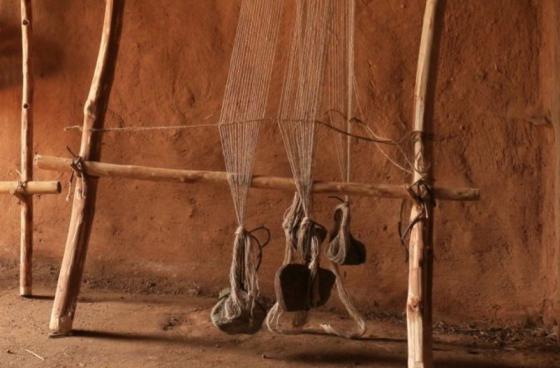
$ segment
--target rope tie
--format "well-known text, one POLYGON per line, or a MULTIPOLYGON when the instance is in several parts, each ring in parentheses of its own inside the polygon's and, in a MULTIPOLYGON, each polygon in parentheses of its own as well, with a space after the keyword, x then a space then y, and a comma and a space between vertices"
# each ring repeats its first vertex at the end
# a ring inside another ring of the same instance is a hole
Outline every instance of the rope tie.
POLYGON ((78 193, 78 198, 83 199, 86 197, 86 189, 85 174, 86 176, 85 167, 85 161, 81 156, 77 155, 67 146, 67 150, 72 156, 72 161, 70 164, 70 168, 72 169, 72 173, 69 179, 68 192, 66 197, 66 201, 70 200, 72 194, 72 190, 74 186, 74 178, 78 178, 81 182, 81 189, 78 193))
POLYGON ((300 224, 304 215, 303 210, 302 203, 299 196, 296 191, 291 205, 285 212, 283 218, 282 227, 284 231, 286 240, 286 245, 285 249, 286 253, 283 263, 284 265, 292 262, 292 258, 293 250, 297 249, 297 232, 300 224))
POLYGON ((10 191, 10 194, 17 198, 19 205, 23 201, 26 191, 27 185, 27 181, 18 180, 17 183, 16 188, 12 191, 10 191))
MULTIPOLYGON (((429 207, 436 207, 436 203, 432 185, 428 183, 425 179, 422 178, 412 184, 406 189, 415 205, 419 207, 419 210, 416 216, 414 217, 403 231, 401 226, 402 224, 402 219, 398 224, 398 229, 400 241, 406 252, 406 261, 408 261, 408 251, 406 241, 412 230, 417 223, 425 221, 429 218, 429 207)), ((403 217, 404 207, 405 201, 403 201, 401 205, 401 220, 403 217)))
POLYGON ((263 249, 270 243, 271 239, 271 233, 269 227, 262 225, 258 227, 248 231, 246 231, 247 236, 254 241, 257 246, 258 252, 257 257, 257 261, 255 265, 255 272, 259 269, 262 261, 262 257, 263 249), (262 241, 256 236, 253 234, 260 231, 264 231, 266 235, 266 240, 262 241))
POLYGON ((432 185, 428 183, 425 179, 421 178, 407 188, 408 192, 417 205, 427 207, 424 205, 428 204, 431 206, 436 206, 434 193, 432 185))
POLYGON ((297 250, 302 256, 305 263, 309 269, 310 273, 309 278, 309 288, 308 293, 310 305, 316 305, 318 300, 320 299, 318 279, 317 280, 320 262, 320 246, 326 235, 326 229, 320 224, 308 217, 304 217, 299 227, 298 235, 297 250))
POLYGON ((257 276, 257 272, 261 265, 263 249, 270 241, 271 237, 270 230, 264 225, 249 231, 240 225, 235 232, 235 236, 232 265, 230 271, 230 292, 231 302, 226 304, 226 317, 233 319, 241 315, 248 303, 250 316, 252 315, 259 292, 259 286, 257 276), (266 238, 263 242, 254 234, 260 231, 266 231, 266 238), (242 292, 246 293, 246 299, 242 296, 242 292))

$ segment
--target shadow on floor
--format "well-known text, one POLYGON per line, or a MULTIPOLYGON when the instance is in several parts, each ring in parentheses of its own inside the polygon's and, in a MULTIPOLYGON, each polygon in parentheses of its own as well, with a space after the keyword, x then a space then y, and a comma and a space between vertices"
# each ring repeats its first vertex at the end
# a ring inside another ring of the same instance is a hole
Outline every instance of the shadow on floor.
POLYGON ((22 297, 25 299, 34 300, 43 300, 52 301, 54 300, 54 296, 52 295, 42 295, 38 294, 40 295, 34 295, 22 297))
MULTIPOLYGON (((406 355, 404 351, 392 353, 376 350, 372 350, 365 352, 305 352, 282 356, 279 360, 308 364, 312 366, 319 366, 323 364, 334 364, 344 366, 377 364, 381 367, 406 367, 407 362, 406 355)), ((522 363, 510 363, 495 361, 495 359, 486 358, 454 358, 448 359, 435 357, 434 366, 438 368, 552 368, 557 367, 552 365, 548 366, 538 365, 525 365, 522 363)))
MULTIPOLYGON (((294 349, 286 349, 280 353, 266 353, 266 359, 290 363, 298 363, 313 366, 317 366, 325 364, 345 366, 354 365, 373 365, 381 367, 406 367, 406 345, 403 340, 395 339, 371 338, 366 340, 374 343, 361 346, 348 347, 347 351, 325 351, 318 349, 315 343, 310 346, 302 345, 300 340, 296 342, 299 352, 291 354, 284 351, 294 351, 294 349), (395 344, 389 352, 386 346, 381 348, 374 342, 383 343, 387 342, 395 344)), ((150 334, 111 332, 90 330, 74 330, 73 336, 85 338, 137 342, 153 342, 192 347, 215 349, 220 345, 220 349, 236 350, 241 354, 248 354, 255 355, 256 351, 254 347, 240 345, 238 340, 225 335, 221 337, 192 337, 176 334, 150 334)), ((524 364, 520 362, 515 364, 497 361, 500 357, 474 354, 470 357, 468 350, 458 349, 451 349, 444 352, 466 356, 453 358, 439 357, 436 351, 435 367, 440 368, 554 368, 554 366, 524 364)))
POLYGON ((112 332, 89 330, 73 330, 71 337, 72 336, 76 337, 111 340, 116 341, 145 342, 165 343, 175 345, 206 347, 214 347, 218 344, 223 343, 223 339, 216 339, 212 337, 204 337, 194 338, 183 335, 173 334, 150 334, 132 333, 112 332))

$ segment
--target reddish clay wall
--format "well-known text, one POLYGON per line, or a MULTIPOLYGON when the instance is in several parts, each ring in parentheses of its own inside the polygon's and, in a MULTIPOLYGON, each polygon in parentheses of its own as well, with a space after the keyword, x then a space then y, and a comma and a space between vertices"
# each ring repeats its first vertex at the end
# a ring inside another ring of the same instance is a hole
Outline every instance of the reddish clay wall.
MULTIPOLYGON (((444 0, 438 23, 432 94, 428 103, 428 119, 432 136, 433 171, 438 184, 481 187, 482 199, 479 203, 439 203, 436 211, 434 297, 436 318, 454 320, 524 321, 550 315, 555 286, 551 268, 557 267, 554 228, 554 138, 547 107, 551 90, 545 84, 551 65, 545 55, 550 45, 543 36, 548 16, 541 1, 523 0, 444 0)), ((174 287, 179 290, 196 285, 211 293, 226 285, 232 236, 236 227, 228 188, 211 185, 183 185, 106 179, 101 181, 87 267, 88 280, 104 280, 111 286, 149 280, 152 288, 174 287)), ((105 126, 193 124, 216 121, 220 109, 237 18, 239 1, 225 0, 127 1, 120 53, 105 126)), ((42 154, 67 156, 66 145, 78 151, 79 133, 62 131, 65 126, 80 124, 97 52, 103 9, 102 1, 43 0, 34 4, 36 58, 35 151, 42 154)), ((424 1, 365 0, 357 2, 357 71, 366 118, 383 134, 398 137, 411 128, 412 94, 424 1)), ((368 244, 368 264, 345 271, 349 285, 362 310, 402 313, 406 294, 407 266, 396 232, 400 202, 394 200, 355 198, 353 231, 368 244)), ((102 160, 173 168, 224 169, 217 129, 201 129, 104 135, 102 160)), ((17 2, 0 2, 0 124, 3 128, 0 147, 0 171, 5 178, 15 178, 19 147, 20 58, 17 2)), ((267 248, 261 272, 263 292, 271 296, 273 274, 281 263, 283 248, 281 217, 291 198, 287 193, 250 191, 248 224, 266 224, 272 229, 273 241, 267 248)), ((60 264, 69 216, 69 205, 62 196, 43 196, 36 200, 36 267, 60 264)), ((385 161, 374 148, 360 142, 355 148, 355 180, 370 182, 403 183, 405 176, 385 161)), ((277 128, 269 125, 262 135, 255 169, 259 174, 290 175, 277 128)), ((6 264, 18 260, 18 221, 16 201, 6 196, 0 198, 2 232, 0 236, 0 257, 6 264)), ((337 171, 326 134, 321 135, 318 150, 317 177, 335 180, 337 171)), ((316 199, 317 218, 328 225, 335 201, 319 195, 316 199)), ((37 170, 37 179, 61 179, 65 185, 69 176, 37 170)))
POLYGON ((540 74, 542 105, 550 119, 550 123, 555 137, 553 145, 553 169, 544 173, 546 182, 544 202, 554 211, 554 222, 552 226, 547 227, 554 236, 553 241, 547 242, 544 246, 546 253, 546 263, 543 267, 548 270, 547 275, 550 298, 545 303, 544 314, 547 321, 557 322, 560 315, 560 262, 558 262, 560 255, 560 243, 555 230, 560 228, 560 143, 557 138, 560 132, 560 24, 558 20, 560 15, 560 3, 553 0, 545 0, 542 5, 542 33, 541 70, 540 74))

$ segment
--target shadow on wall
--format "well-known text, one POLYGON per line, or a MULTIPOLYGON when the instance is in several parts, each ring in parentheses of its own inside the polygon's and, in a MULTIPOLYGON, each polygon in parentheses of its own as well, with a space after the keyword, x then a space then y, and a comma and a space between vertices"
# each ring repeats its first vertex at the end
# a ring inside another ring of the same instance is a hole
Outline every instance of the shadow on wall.
MULTIPOLYGON (((15 27, 8 27, 0 23, 0 89, 5 89, 16 86, 20 86, 22 77, 21 66, 21 33, 19 28, 15 27)), ((39 37, 34 36, 33 45, 33 65, 35 68, 34 72, 37 78, 43 78, 53 74, 57 71, 61 69, 61 64, 62 54, 59 48, 53 43, 39 37)))

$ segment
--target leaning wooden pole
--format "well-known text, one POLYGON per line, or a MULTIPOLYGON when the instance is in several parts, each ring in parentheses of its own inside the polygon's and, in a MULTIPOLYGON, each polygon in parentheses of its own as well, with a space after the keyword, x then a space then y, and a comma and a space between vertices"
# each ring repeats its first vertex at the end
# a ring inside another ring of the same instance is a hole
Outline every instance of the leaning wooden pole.
MULTIPOLYGON (((432 205, 429 200, 413 204, 411 215, 411 219, 415 219, 424 210, 428 216, 422 221, 418 221, 411 231, 409 246, 409 270, 407 308, 408 368, 429 368, 433 367, 432 348, 432 266, 433 262, 432 233, 433 220, 432 211, 432 205)), ((425 131, 425 103, 428 84, 432 49, 437 0, 427 0, 425 9, 418 61, 414 100, 414 129, 416 137, 414 144, 415 170, 413 176, 413 183, 424 182, 430 184, 428 169, 429 165, 425 156, 423 136, 425 131)), ((420 195, 427 193, 416 193, 420 195)))
MULTIPOLYGON (((21 157, 20 180, 23 186, 33 179, 33 168, 32 164, 33 156, 33 85, 32 62, 31 44, 32 32, 32 15, 31 0, 21 0, 21 21, 22 43, 22 72, 23 76, 22 85, 21 128, 21 157)), ((20 212, 21 233, 20 234, 20 296, 32 296, 32 264, 33 242, 33 196, 20 196, 20 201, 21 205, 20 212)))
POLYGON ((94 74, 88 97, 85 104, 83 126, 79 156, 76 160, 76 185, 73 198, 72 210, 68 234, 51 316, 50 325, 51 336, 65 335, 71 332, 86 256, 93 218, 97 183, 95 179, 89 177, 79 170, 79 161, 84 160, 99 160, 100 148, 100 140, 91 129, 102 127, 111 89, 116 61, 124 3, 124 0, 106 0, 101 42, 94 74))

